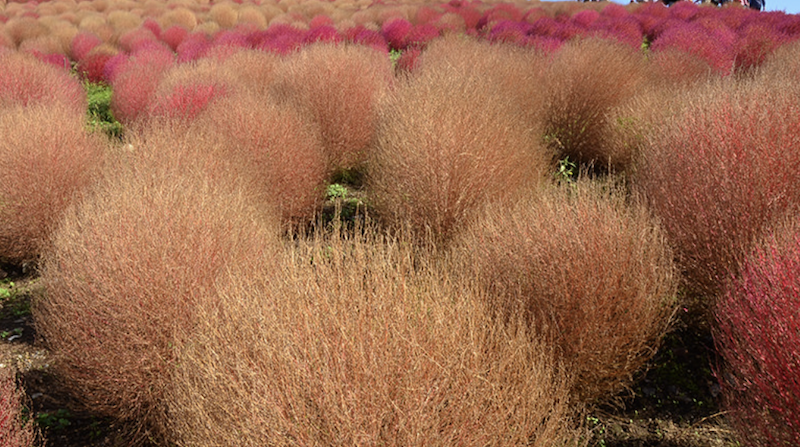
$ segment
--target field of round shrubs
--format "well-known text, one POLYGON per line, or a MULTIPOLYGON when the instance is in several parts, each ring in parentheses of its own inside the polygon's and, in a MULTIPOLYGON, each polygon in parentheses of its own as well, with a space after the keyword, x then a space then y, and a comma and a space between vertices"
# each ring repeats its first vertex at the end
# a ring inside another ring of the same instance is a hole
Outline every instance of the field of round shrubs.
MULTIPOLYGON (((29 298, 36 344, 49 352, 47 374, 76 405, 115 427, 117 445, 196 446, 434 446, 739 445, 761 447, 800 443, 800 16, 728 6, 559 2, 299 0, 210 1, 57 0, 36 2, 0 2, 0 268, 40 285, 29 298), (705 369, 719 407, 713 416, 730 432, 731 444, 615 444, 602 438, 596 414, 642 389, 638 384, 669 338, 685 328, 708 336, 705 369)), ((0 362, 0 446, 40 446, 59 422, 32 413, 22 387, 22 372, 0 362)))

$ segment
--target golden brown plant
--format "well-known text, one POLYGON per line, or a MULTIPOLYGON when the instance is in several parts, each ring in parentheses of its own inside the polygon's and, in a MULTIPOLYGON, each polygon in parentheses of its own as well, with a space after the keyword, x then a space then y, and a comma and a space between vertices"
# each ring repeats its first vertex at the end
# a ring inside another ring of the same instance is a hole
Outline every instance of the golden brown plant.
POLYGON ((491 308, 498 319, 514 321, 518 318, 526 320, 535 336, 550 342, 574 375, 572 394, 581 402, 596 402, 608 398, 632 383, 634 375, 654 353, 667 327, 676 302, 678 275, 673 266, 672 255, 661 230, 643 204, 627 197, 623 189, 610 183, 582 179, 534 194, 511 206, 493 206, 457 241, 454 256, 460 257, 467 272, 474 272, 485 288, 491 308))

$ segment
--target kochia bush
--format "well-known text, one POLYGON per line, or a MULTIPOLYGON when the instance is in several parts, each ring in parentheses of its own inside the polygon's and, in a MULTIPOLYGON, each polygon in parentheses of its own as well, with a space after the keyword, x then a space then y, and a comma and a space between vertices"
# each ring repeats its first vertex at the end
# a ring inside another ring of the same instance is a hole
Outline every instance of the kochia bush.
POLYGON ((84 113, 63 105, 32 105, 28 107, 0 108, 0 170, 3 174, 0 178, 0 261, 19 263, 35 260, 66 209, 76 199, 83 190, 96 180, 97 171, 105 156, 106 149, 102 140, 86 133, 84 113))
POLYGON ((580 178, 575 184, 566 184, 530 195, 511 206, 493 205, 459 237, 454 245, 454 256, 463 260, 465 271, 474 273, 485 289, 490 307, 498 320, 511 321, 522 317, 538 338, 550 342, 575 376, 571 394, 581 401, 593 402, 605 399, 632 383, 632 377, 654 353, 667 327, 675 305, 678 275, 673 265, 672 254, 660 228, 642 202, 627 198, 624 189, 610 184, 580 178))
POLYGON ((800 444, 800 388, 798 359, 800 359, 800 227, 797 215, 792 214, 790 219, 782 223, 756 246, 741 263, 738 275, 732 279, 716 309, 717 329, 715 333, 715 340, 724 362, 724 369, 720 371, 723 395, 729 411, 727 418, 733 425, 740 439, 749 446, 758 447, 800 444))
POLYGON ((36 436, 33 425, 33 421, 29 418, 23 418, 22 393, 17 385, 12 368, 4 368, 0 374, 0 444, 4 447, 33 447, 36 436))
POLYGON ((676 251, 689 288, 695 295, 712 300, 718 295, 724 282, 736 268, 736 260, 749 251, 751 243, 767 225, 800 202, 800 179, 797 175, 797 168, 800 164, 800 135, 797 130, 800 119, 800 107, 790 94, 781 86, 750 81, 729 83, 714 82, 690 91, 675 99, 684 109, 661 125, 651 127, 635 179, 636 187, 646 195, 652 208, 660 218, 676 251))
POLYGON ((19 52, 11 51, 6 52, 0 51, 0 99, 0 108, 37 104, 48 105, 65 105, 74 112, 85 112, 87 105, 85 92, 77 79, 71 76, 67 70, 42 61, 31 55, 19 52))
POLYGON ((377 118, 377 101, 388 88, 392 79, 391 64, 386 54, 361 45, 352 45, 319 43, 308 46, 297 52, 276 68, 273 95, 283 101, 290 102, 307 112, 319 126, 324 148, 332 166, 336 169, 351 169, 361 167, 366 159, 369 145, 372 140, 377 118))
POLYGON ((164 439, 167 420, 164 397, 176 366, 175 353, 181 346, 181 334, 195 325, 195 305, 200 296, 210 295, 221 273, 239 263, 255 268, 274 251, 278 227, 265 209, 254 206, 248 193, 226 162, 195 139, 161 130, 131 142, 130 150, 120 154, 105 171, 105 177, 83 201, 69 208, 43 256, 41 272, 47 295, 32 306, 38 332, 58 360, 54 367, 68 388, 82 404, 119 422, 128 430, 130 445, 149 438, 164 439))
POLYGON ((279 266, 270 270, 249 269, 234 276, 219 292, 220 301, 200 307, 205 312, 189 343, 181 349, 173 393, 169 399, 174 433, 178 434, 182 445, 212 447, 258 445, 318 445, 331 446, 376 445, 407 447, 466 445, 519 446, 580 445, 574 430, 567 424, 575 405, 567 397, 569 379, 543 343, 528 337, 524 326, 512 331, 488 315, 478 291, 467 282, 456 282, 453 271, 432 261, 429 252, 415 249, 404 237, 393 238, 378 236, 379 229, 368 225, 350 236, 335 231, 298 239, 285 249, 279 266))
POLYGON ((542 145, 520 108, 509 105, 508 91, 498 85, 496 79, 480 69, 465 71, 460 67, 444 63, 401 81, 381 104, 373 155, 368 162, 368 183, 375 208, 390 226, 409 225, 419 237, 431 231, 441 243, 445 243, 470 219, 475 217, 483 206, 492 201, 504 202, 543 182, 552 162, 550 152, 542 145))

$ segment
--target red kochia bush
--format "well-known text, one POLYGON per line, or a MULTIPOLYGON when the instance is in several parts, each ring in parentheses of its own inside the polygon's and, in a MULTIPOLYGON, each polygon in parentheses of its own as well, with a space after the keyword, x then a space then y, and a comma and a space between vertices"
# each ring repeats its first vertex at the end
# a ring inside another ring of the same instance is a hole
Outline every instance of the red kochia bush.
POLYGON ((575 375, 572 394, 582 401, 602 400, 630 384, 634 373, 653 355, 674 308, 678 276, 673 266, 672 255, 661 230, 643 203, 627 198, 624 189, 605 183, 595 183, 583 179, 572 185, 565 185, 531 195, 511 206, 493 205, 457 239, 455 252, 465 263, 467 271, 474 271, 486 289, 490 306, 500 320, 522 318, 529 323, 538 337, 551 342, 575 375))
POLYGON ((27 107, 0 108, 0 173, 0 233, 0 260, 16 263, 34 260, 69 204, 75 200, 78 193, 94 181, 96 172, 104 157, 105 149, 101 141, 86 132, 84 111, 79 112, 62 105, 34 105, 27 107))
POLYGON ((676 250, 691 290, 702 297, 714 299, 720 291, 721 284, 736 267, 735 260, 749 251, 750 245, 768 223, 800 203, 800 177, 796 174, 800 161, 800 135, 797 131, 800 120, 800 106, 782 86, 753 82, 726 83, 714 82, 691 91, 677 99, 677 104, 685 104, 685 109, 659 126, 654 126, 646 137, 647 143, 634 182, 647 197, 654 211, 659 215, 676 250))
POLYGON ((388 87, 392 77, 390 60, 385 54, 365 46, 321 43, 308 46, 294 54, 283 64, 277 67, 273 91, 276 97, 292 103, 305 110, 319 125, 325 150, 333 169, 350 169, 358 167, 364 163, 368 146, 372 139, 377 116, 376 108, 378 99, 388 87))
POLYGON ((85 112, 87 106, 85 92, 77 79, 71 76, 67 70, 42 61, 31 55, 10 51, 0 53, 0 108, 19 105, 40 104, 46 105, 53 104, 62 104, 75 111, 85 112))
POLYGON ((800 354, 800 222, 796 213, 762 241, 740 265, 739 274, 730 283, 716 310, 717 329, 715 333, 715 341, 725 363, 721 378, 723 395, 730 412, 727 417, 745 445, 757 447, 800 445, 800 354))
POLYGON ((248 193, 226 162, 196 138, 160 129, 130 142, 129 150, 110 163, 103 179, 81 203, 69 208, 42 259, 41 273, 47 296, 34 302, 33 311, 37 330, 57 359, 54 369, 78 400, 94 411, 120 421, 129 431, 128 445, 149 438, 162 440, 167 419, 164 398, 175 363, 174 352, 182 347, 179 334, 192 329, 195 303, 200 296, 212 303, 212 288, 223 271, 236 265, 256 269, 274 250, 277 226, 267 212, 253 206, 248 193))

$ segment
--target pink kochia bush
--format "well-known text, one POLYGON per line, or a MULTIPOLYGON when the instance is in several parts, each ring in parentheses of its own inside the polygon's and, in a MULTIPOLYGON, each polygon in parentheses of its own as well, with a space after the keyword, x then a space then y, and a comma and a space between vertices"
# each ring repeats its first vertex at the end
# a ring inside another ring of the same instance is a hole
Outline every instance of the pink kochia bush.
POLYGON ((32 420, 23 421, 22 408, 22 392, 17 386, 12 370, 5 368, 0 371, 0 446, 7 447, 34 447, 35 434, 32 420))
POLYGON ((800 222, 797 214, 792 214, 790 219, 778 225, 774 231, 769 233, 741 263, 738 275, 733 278, 716 309, 717 328, 714 338, 724 361, 721 379, 725 401, 730 411, 727 417, 734 427, 744 445, 759 447, 800 444, 800 341, 800 222))
POLYGON ((66 69, 58 67, 40 60, 31 55, 19 52, 0 52, 0 108, 21 105, 37 104, 50 105, 63 104, 75 112, 84 112, 87 106, 85 92, 76 78, 72 77, 66 69))
POLYGON ((111 108, 116 118, 125 125, 135 124, 139 119, 146 117, 147 107, 153 96, 161 79, 176 63, 174 55, 168 50, 160 48, 145 49, 133 54, 126 60, 119 63, 115 70, 111 83, 114 93, 112 97, 111 108))
POLYGON ((92 184, 105 155, 105 145, 100 139, 88 134, 85 125, 85 114, 65 105, 50 104, 0 109, 0 170, 3 174, 0 178, 0 259, 7 262, 18 263, 35 260, 65 210, 85 188, 92 184))
POLYGON ((797 129, 800 124, 800 106, 784 86, 753 81, 726 83, 718 81, 700 86, 675 99, 684 108, 660 125, 651 127, 645 136, 646 142, 634 181, 637 188, 646 195, 652 208, 660 218, 675 249, 689 288, 696 296, 712 300, 720 293, 722 284, 736 268, 736 260, 749 251, 751 243, 767 225, 800 203, 800 177, 796 174, 800 161, 800 134, 797 129))
POLYGON ((182 335, 196 324, 194 307, 201 296, 213 306, 213 286, 225 270, 239 264, 255 270, 270 257, 277 239, 277 225, 269 212, 257 206, 233 167, 198 138, 188 139, 185 133, 151 128, 145 135, 131 140, 126 149, 110 161, 104 177, 84 200, 69 208, 42 258, 41 277, 46 289, 46 298, 35 301, 33 309, 37 330, 57 359, 54 369, 81 404, 124 425, 131 445, 149 438, 161 440, 166 436, 166 395, 175 366, 175 351, 181 348, 182 335))

